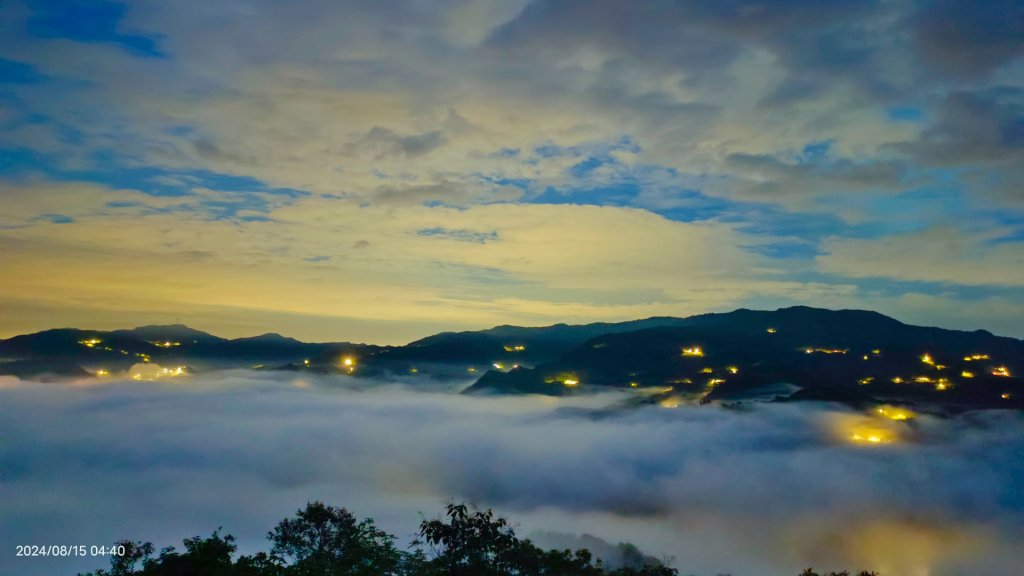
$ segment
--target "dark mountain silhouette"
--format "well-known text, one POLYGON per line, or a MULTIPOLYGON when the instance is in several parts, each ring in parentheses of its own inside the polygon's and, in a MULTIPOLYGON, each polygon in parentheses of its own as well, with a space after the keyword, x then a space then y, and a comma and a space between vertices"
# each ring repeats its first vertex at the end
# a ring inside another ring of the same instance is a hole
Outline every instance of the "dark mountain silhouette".
POLYGON ((851 310, 833 311, 796 306, 771 312, 740 309, 730 313, 695 316, 672 325, 594 337, 569 351, 556 361, 539 364, 535 368, 485 374, 466 392, 545 393, 558 395, 572 392, 582 385, 661 390, 703 401, 727 400, 754 388, 778 382, 792 383, 803 388, 792 399, 821 399, 853 403, 878 399, 900 400, 963 407, 1007 407, 1020 405, 1021 379, 1000 375, 1002 367, 1024 367, 1024 341, 995 336, 985 331, 961 331, 908 325, 874 312, 851 310))
POLYGON ((740 310, 681 318, 659 317, 627 322, 537 327, 500 326, 480 331, 440 333, 399 347, 346 343, 306 343, 275 333, 229 340, 181 325, 153 326, 111 331, 56 329, 0 341, 0 372, 25 377, 79 376, 105 369, 112 374, 140 361, 194 366, 200 369, 240 366, 376 377, 415 373, 460 380, 475 379, 466 393, 528 393, 560 395, 606 387, 635 389, 645 402, 727 402, 760 396, 766 390, 775 390, 780 400, 829 400, 854 404, 894 400, 951 409, 1024 406, 1024 391, 1018 373, 1024 370, 1024 340, 996 336, 984 330, 964 331, 908 325, 873 311, 828 310, 799 306, 771 311, 740 310), (796 393, 778 392, 780 382, 797 386, 796 393))
POLYGON ((309 358, 319 358, 322 363, 332 361, 340 352, 370 356, 381 347, 340 343, 306 343, 274 333, 252 337, 229 340, 181 325, 147 326, 126 330, 102 331, 97 330, 59 329, 14 337, 0 342, 0 374, 9 373, 24 377, 51 375, 77 376, 83 372, 87 375, 103 370, 113 373, 139 362, 169 363, 201 366, 205 368, 246 367, 259 362, 276 363, 297 362, 303 366, 309 358), (73 364, 78 370, 70 370, 73 364))
POLYGON ((487 365, 497 361, 532 363, 552 361, 584 342, 600 335, 632 331, 661 326, 671 326, 683 324, 687 319, 665 317, 653 318, 617 323, 596 323, 581 325, 556 324, 544 327, 523 327, 504 325, 481 331, 446 332, 433 335, 389 351, 388 358, 414 361, 475 363, 487 365))
POLYGON ((201 343, 226 342, 227 340, 202 331, 196 330, 181 324, 171 325, 149 325, 127 330, 118 330, 111 332, 112 335, 128 337, 146 341, 174 341, 182 343, 201 343))

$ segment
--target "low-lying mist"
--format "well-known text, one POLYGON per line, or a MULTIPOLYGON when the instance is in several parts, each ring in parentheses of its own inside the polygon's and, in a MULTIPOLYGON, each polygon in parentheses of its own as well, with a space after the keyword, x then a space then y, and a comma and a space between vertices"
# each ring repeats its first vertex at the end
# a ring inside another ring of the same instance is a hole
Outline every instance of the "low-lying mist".
POLYGON ((822 404, 763 404, 739 411, 710 406, 603 411, 624 398, 619 393, 566 397, 460 397, 451 386, 426 381, 384 385, 342 377, 230 371, 171 381, 46 384, 0 379, 0 574, 55 576, 105 566, 105 558, 51 559, 14 557, 15 544, 108 544, 121 537, 152 541, 158 549, 220 527, 238 537, 241 553, 265 548, 265 534, 276 522, 315 498, 375 519, 380 527, 409 542, 422 516, 435 517, 449 498, 491 508, 513 520, 519 534, 562 545, 569 537, 550 534, 589 534, 612 543, 631 541, 647 554, 673 556, 681 574, 794 575, 810 564, 823 569, 874 569, 886 576, 1007 575, 1024 566, 1024 423, 1021 414, 995 411, 945 419, 922 416, 900 423, 822 404), (848 440, 859 429, 878 429, 886 441, 875 444, 848 440))

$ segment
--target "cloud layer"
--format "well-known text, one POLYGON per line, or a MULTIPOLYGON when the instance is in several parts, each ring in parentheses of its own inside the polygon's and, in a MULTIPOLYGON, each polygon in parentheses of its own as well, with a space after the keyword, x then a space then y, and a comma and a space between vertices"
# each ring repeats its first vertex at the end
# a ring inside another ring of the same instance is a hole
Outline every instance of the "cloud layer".
POLYGON ((400 342, 438 330, 509 322, 541 324, 574 319, 600 320, 795 303, 880 309, 906 320, 1024 333, 1007 309, 1022 310, 1017 252, 1024 237, 1024 68, 1021 7, 1013 1, 921 0, 848 4, 807 0, 715 0, 600 2, 452 0, 431 3, 304 0, 292 3, 145 0, 128 4, 14 1, 4 8, 0 46, 0 177, 2 261, 26 276, 0 303, 20 310, 21 330, 46 328, 69 311, 109 328, 111 303, 131 308, 138 322, 194 318, 212 330, 242 335, 294 326, 296 337, 400 342), (140 261, 172 264, 183 282, 150 282, 125 294, 140 261), (198 282, 239 297, 229 305, 195 288, 198 282), (620 253, 601 259, 609 241, 632 250, 626 269, 620 253), (67 274, 82 293, 41 280, 67 274), (416 326, 396 333, 388 318, 399 315, 416 326), (96 279, 78 273, 78 265, 106 272, 96 279), (423 229, 449 233, 411 237, 423 229))
POLYGON ((1019 484, 1024 423, 1018 415, 996 412, 947 420, 921 418, 910 427, 824 406, 767 406, 740 412, 712 408, 651 409, 597 417, 593 410, 617 401, 617 395, 573 398, 464 398, 431 386, 427 392, 396 385, 350 388, 341 380, 230 372, 167 384, 122 383, 62 385, 1 381, 0 433, 17 441, 5 445, 1 511, 4 519, 2 570, 26 575, 63 573, 103 563, 12 558, 14 543, 101 543, 128 536, 164 545, 220 527, 239 536, 242 549, 260 548, 266 529, 310 499, 322 499, 370 517, 405 541, 415 529, 419 512, 434 516, 447 498, 465 499, 510 515, 524 535, 536 530, 592 534, 611 542, 632 541, 649 553, 675 555, 682 574, 794 574, 806 566, 874 568, 887 575, 1005 574, 1019 566, 1024 497, 1019 484), (849 431, 861 427, 883 427, 900 441, 880 446, 853 446, 847 442, 849 431))

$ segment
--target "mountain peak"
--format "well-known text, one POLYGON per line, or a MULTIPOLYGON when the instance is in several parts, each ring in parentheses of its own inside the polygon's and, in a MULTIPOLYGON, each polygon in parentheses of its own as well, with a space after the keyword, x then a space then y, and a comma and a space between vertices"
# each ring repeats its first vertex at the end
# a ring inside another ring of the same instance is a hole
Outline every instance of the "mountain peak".
POLYGON ((132 329, 124 330, 119 330, 112 332, 115 334, 132 336, 146 340, 161 339, 165 340, 170 339, 186 340, 188 339, 221 340, 223 339, 208 333, 195 329, 183 324, 178 323, 176 324, 159 325, 157 324, 140 326, 132 329))
POLYGON ((284 336, 279 333, 273 332, 269 332, 260 335, 249 337, 238 338, 233 341, 238 342, 253 342, 276 343, 300 343, 300 341, 290 337, 284 336))

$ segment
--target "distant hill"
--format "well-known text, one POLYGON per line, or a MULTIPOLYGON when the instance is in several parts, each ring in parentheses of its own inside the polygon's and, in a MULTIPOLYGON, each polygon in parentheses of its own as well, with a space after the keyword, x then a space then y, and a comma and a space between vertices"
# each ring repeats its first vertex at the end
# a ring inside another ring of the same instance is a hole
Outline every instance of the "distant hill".
POLYGON ((995 336, 985 331, 959 331, 908 325, 875 312, 851 310, 834 311, 804 307, 794 307, 772 311, 739 310, 728 313, 696 316, 663 326, 595 336, 566 352, 558 360, 515 371, 491 371, 481 377, 467 392, 566 394, 586 385, 661 391, 704 402, 734 398, 754 389, 783 381, 803 388, 793 399, 833 399, 846 402, 879 398, 962 407, 1019 407, 1024 390, 1016 369, 1024 369, 1024 341, 995 336))
POLYGON ((380 347, 346 343, 306 343, 274 333, 230 340, 177 324, 145 326, 132 329, 107 331, 74 329, 59 329, 18 336, 0 342, 0 374, 13 372, 17 365, 17 375, 24 377, 54 374, 76 375, 81 373, 90 374, 103 370, 113 373, 139 362, 195 364, 209 368, 246 367, 256 364, 297 362, 303 365, 313 357, 325 362, 342 353, 372 356, 380 347), (70 369, 72 365, 79 366, 79 371, 70 369))
POLYGON ((433 335, 389 351, 389 358, 437 362, 459 362, 489 364, 497 360, 512 362, 534 363, 554 360, 586 341, 597 336, 663 326, 681 325, 688 320, 679 318, 660 317, 617 323, 596 323, 581 325, 556 324, 544 327, 523 327, 504 325, 481 331, 446 332, 433 335))
POLYGON ((765 391, 780 391, 778 400, 831 400, 855 404, 883 400, 933 405, 949 409, 1023 407, 1024 340, 996 336, 984 330, 962 331, 908 325, 873 311, 829 310, 798 306, 771 311, 741 310, 682 318, 660 317, 625 322, 537 327, 498 326, 487 330, 440 333, 399 347, 346 343, 306 343, 275 333, 229 340, 178 324, 109 331, 57 329, 0 340, 0 374, 53 378, 122 371, 136 362, 172 363, 205 369, 247 367, 377 377, 414 374, 473 382, 465 393, 534 394, 560 395, 611 387, 633 389, 650 401, 706 403, 764 396, 765 391))

